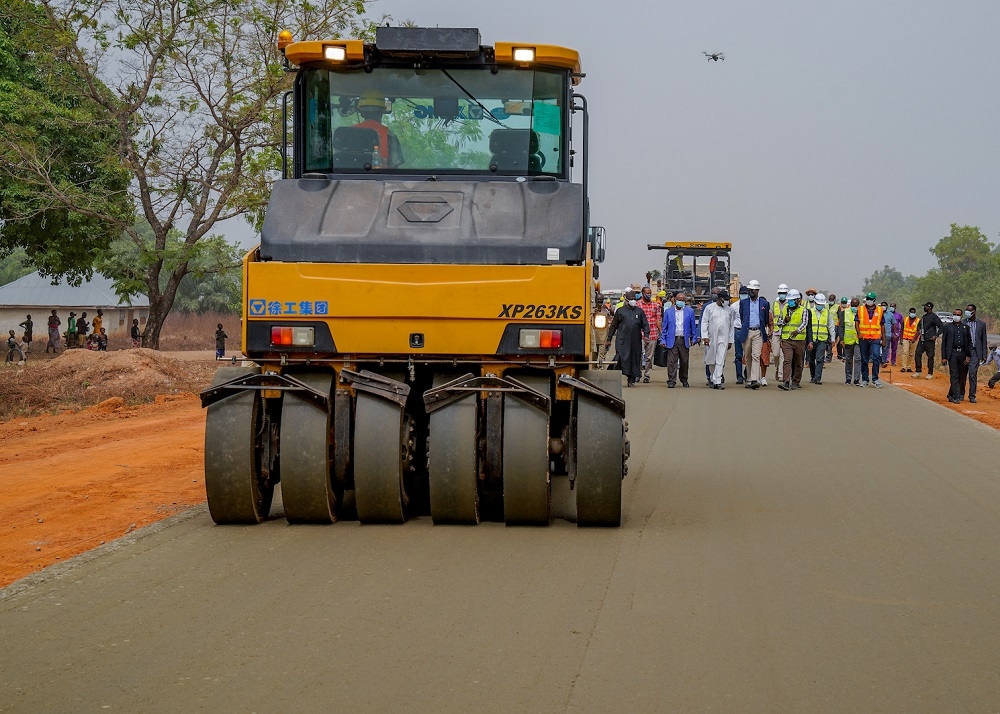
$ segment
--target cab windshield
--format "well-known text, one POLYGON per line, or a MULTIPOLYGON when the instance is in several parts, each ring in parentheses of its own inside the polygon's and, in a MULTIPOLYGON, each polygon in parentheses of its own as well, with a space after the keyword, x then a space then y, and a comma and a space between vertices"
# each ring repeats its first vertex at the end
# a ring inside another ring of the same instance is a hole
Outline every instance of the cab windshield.
POLYGON ((310 69, 304 71, 304 123, 300 137, 304 146, 303 171, 310 172, 343 173, 393 172, 563 176, 565 169, 565 72, 500 68, 495 74, 489 69, 421 69, 375 68, 372 72, 310 69))

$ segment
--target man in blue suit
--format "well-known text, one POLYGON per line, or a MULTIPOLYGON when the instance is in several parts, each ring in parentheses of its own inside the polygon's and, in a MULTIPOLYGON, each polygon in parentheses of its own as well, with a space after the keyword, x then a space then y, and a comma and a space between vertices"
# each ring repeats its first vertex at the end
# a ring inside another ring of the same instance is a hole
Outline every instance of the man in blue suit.
POLYGON ((768 301, 758 295, 760 287, 758 280, 751 280, 747 285, 749 297, 739 302, 739 327, 736 331, 736 342, 744 344, 743 351, 746 361, 745 388, 758 389, 761 385, 761 369, 760 358, 763 345, 770 337, 768 321, 771 313, 768 301))
POLYGON ((686 305, 686 297, 684 293, 678 293, 673 304, 664 305, 663 324, 660 341, 667 349, 667 387, 673 389, 676 385, 679 371, 680 381, 683 387, 689 387, 689 351, 692 344, 698 343, 694 309, 686 305))

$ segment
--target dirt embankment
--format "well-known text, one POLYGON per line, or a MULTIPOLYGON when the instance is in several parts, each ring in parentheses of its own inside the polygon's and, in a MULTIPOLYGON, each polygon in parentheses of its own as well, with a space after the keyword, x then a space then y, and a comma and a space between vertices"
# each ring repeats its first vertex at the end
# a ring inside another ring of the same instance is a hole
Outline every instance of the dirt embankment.
POLYGON ((102 352, 78 349, 66 351, 51 359, 29 359, 22 367, 8 366, 0 370, 0 421, 44 413, 55 414, 67 410, 79 410, 111 398, 120 398, 128 405, 150 402, 156 395, 198 392, 209 384, 218 365, 213 361, 184 362, 150 349, 136 349, 102 352))
POLYGON ((894 368, 890 374, 883 373, 883 380, 905 389, 994 428, 1000 429, 1000 383, 992 390, 987 388, 988 379, 995 372, 990 365, 980 366, 977 394, 977 403, 973 404, 966 400, 959 404, 952 404, 946 399, 951 385, 947 371, 936 371, 933 380, 926 380, 924 375, 915 378, 909 373, 901 373, 894 368))

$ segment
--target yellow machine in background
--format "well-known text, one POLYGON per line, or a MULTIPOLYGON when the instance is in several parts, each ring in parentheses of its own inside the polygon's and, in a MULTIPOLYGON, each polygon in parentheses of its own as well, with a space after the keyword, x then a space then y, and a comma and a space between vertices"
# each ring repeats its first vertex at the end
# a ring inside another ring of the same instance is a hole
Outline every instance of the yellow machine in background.
POLYGON ((732 242, 674 241, 661 244, 647 244, 647 250, 666 250, 667 254, 663 275, 663 289, 669 291, 683 291, 688 297, 691 304, 698 307, 709 300, 712 288, 717 287, 729 290, 732 297, 736 297, 739 289, 738 278, 733 291, 733 274, 731 270, 731 258, 732 242))
POLYGON ((279 43, 296 77, 292 99, 292 153, 271 194, 259 245, 244 262, 244 351, 255 366, 223 368, 202 398, 209 411, 206 432, 206 487, 210 511, 216 523, 252 523, 267 518, 275 485, 280 481, 284 515, 291 522, 327 522, 356 515, 362 522, 398 522, 427 513, 438 523, 475 523, 484 518, 540 525, 559 515, 584 525, 619 526, 627 452, 620 373, 592 370, 591 329, 597 267, 605 251, 603 229, 589 225, 587 194, 587 106, 574 88, 583 77, 575 50, 521 42, 483 46, 475 29, 378 28, 375 44, 343 40, 294 42, 284 32, 279 43), (573 113, 583 116, 577 145, 571 149, 570 128, 573 113), (582 160, 582 183, 571 181, 574 149, 582 160))

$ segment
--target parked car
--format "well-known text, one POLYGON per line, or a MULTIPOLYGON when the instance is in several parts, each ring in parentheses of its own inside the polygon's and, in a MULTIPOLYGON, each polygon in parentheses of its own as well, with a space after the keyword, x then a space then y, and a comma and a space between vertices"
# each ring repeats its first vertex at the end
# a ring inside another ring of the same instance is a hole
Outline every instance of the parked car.
POLYGON ((953 323, 954 317, 952 313, 947 311, 936 311, 937 316, 940 318, 945 325, 953 323))

